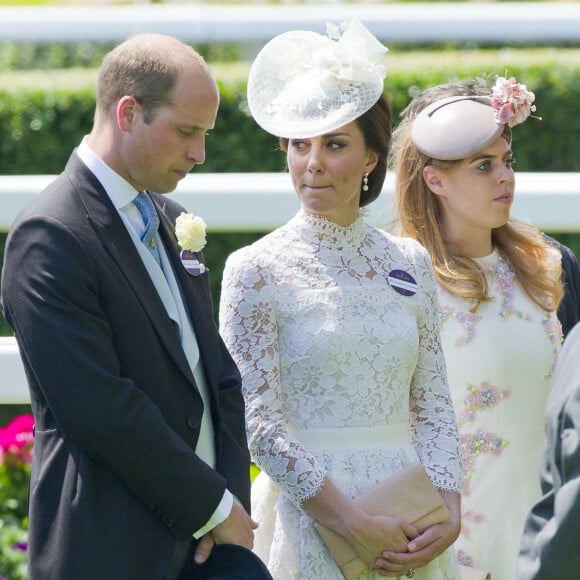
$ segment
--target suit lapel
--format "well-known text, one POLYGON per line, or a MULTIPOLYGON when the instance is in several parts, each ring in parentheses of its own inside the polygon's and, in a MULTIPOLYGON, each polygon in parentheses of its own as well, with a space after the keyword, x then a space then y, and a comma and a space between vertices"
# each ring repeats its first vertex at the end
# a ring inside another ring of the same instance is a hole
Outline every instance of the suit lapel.
MULTIPOLYGON (((189 314, 190 321, 193 327, 208 384, 213 391, 215 383, 212 371, 218 367, 214 354, 220 350, 210 341, 215 332, 212 307, 212 299, 207 278, 208 274, 203 274, 199 276, 193 276, 189 274, 182 263, 179 255, 180 251, 174 230, 174 221, 167 211, 166 205, 162 203, 157 203, 158 199, 153 195, 160 218, 159 231, 170 259, 179 285, 182 292, 184 304, 189 314)), ((200 252, 197 257, 201 260, 202 256, 200 252)))
POLYGON ((97 179, 75 155, 66 166, 81 202, 86 209, 88 219, 104 247, 119 267, 150 319, 161 341, 176 364, 193 384, 192 373, 182 348, 177 331, 165 308, 153 283, 135 248, 129 233, 108 196, 97 179))

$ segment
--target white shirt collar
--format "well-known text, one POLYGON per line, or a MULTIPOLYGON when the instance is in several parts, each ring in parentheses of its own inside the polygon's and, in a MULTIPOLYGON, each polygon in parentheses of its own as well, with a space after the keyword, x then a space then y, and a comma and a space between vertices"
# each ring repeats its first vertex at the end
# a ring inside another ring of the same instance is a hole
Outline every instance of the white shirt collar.
POLYGON ((90 147, 85 136, 77 149, 77 153, 80 158, 96 177, 104 188, 109 197, 117 210, 123 208, 132 202, 139 193, 136 189, 117 173, 112 169, 99 157, 94 152, 90 147))

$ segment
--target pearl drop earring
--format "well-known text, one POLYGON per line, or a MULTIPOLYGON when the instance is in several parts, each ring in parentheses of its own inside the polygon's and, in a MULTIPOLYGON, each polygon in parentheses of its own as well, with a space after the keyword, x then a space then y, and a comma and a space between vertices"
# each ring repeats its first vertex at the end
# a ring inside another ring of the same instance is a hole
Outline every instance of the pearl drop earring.
POLYGON ((366 171, 363 177, 363 181, 362 190, 365 192, 369 190, 368 181, 368 179, 369 173, 367 172, 366 171))

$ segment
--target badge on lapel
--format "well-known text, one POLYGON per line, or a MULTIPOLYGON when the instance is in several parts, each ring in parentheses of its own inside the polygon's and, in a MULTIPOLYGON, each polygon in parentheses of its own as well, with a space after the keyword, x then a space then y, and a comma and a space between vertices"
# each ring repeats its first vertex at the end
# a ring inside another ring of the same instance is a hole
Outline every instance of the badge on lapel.
POLYGON ((181 250, 180 254, 180 258, 183 265, 189 274, 193 276, 198 276, 210 270, 201 262, 197 258, 194 252, 187 250, 181 250))
POLYGON ((205 273, 210 269, 197 259, 196 253, 201 251, 206 244, 206 225, 203 219, 183 211, 176 220, 175 232, 178 242, 182 249, 180 253, 180 259, 186 270, 191 276, 198 276, 205 273))

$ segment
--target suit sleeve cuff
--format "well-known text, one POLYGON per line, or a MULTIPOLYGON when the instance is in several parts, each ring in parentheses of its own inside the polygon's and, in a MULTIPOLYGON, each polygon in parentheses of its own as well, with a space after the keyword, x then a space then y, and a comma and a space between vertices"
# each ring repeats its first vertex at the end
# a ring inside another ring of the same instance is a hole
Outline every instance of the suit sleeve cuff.
POLYGON ((228 518, 234 503, 234 497, 230 491, 226 489, 222 498, 215 511, 205 525, 193 534, 194 539, 199 539, 228 518))

